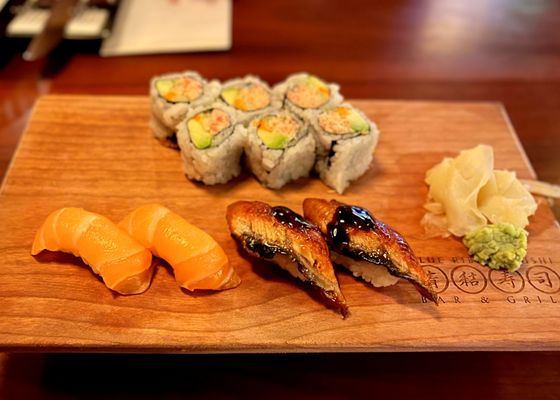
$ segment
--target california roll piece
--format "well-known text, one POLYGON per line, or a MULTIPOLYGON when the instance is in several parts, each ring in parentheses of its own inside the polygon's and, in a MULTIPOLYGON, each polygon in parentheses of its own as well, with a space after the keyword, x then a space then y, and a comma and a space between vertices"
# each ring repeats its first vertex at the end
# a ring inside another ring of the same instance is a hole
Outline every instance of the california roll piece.
POLYGON ((334 189, 339 193, 343 193, 350 183, 365 173, 369 166, 373 156, 373 152, 377 144, 379 132, 375 124, 371 121, 360 111, 346 103, 336 107, 328 108, 319 112, 315 112, 311 118, 311 123, 317 144, 317 159, 315 167, 323 182, 334 189))
POLYGON ((223 103, 233 108, 238 122, 242 123, 265 113, 271 112, 282 107, 282 102, 279 96, 273 94, 268 84, 256 77, 249 75, 241 79, 234 79, 224 83, 219 97, 223 103))
POLYGON ((177 137, 183 161, 184 171, 188 178, 202 182, 209 185, 227 182, 239 174, 241 170, 240 159, 244 143, 244 133, 242 125, 237 125, 231 109, 218 103, 209 107, 192 110, 178 127, 177 137))
POLYGON ((377 287, 395 284, 398 278, 403 278, 412 283, 421 295, 437 304, 438 296, 428 276, 421 266, 405 238, 389 226, 373 217, 366 209, 356 206, 343 204, 334 200, 328 201, 322 199, 306 198, 303 203, 304 217, 317 226, 326 238, 334 263, 343 266, 351 271, 355 277, 359 277, 377 287))
POLYGON ((197 73, 192 71, 187 71, 179 73, 171 73, 153 77, 150 83, 150 92, 152 116, 152 120, 151 125, 154 130, 154 135, 159 139, 170 140, 172 144, 175 140, 176 125, 186 116, 188 112, 194 108, 208 105, 214 102, 218 98, 220 91, 220 85, 218 81, 214 81, 208 82, 197 73), (163 128, 167 128, 168 137, 162 138, 165 131, 163 128))
POLYGON ((308 124, 293 114, 287 111, 278 111, 252 120, 247 129, 245 150, 249 167, 262 184, 273 189, 279 189, 288 182, 308 175, 314 163, 315 157, 315 141, 313 137, 308 131, 308 124))
POLYGON ((328 245, 317 227, 304 220, 302 216, 285 207, 280 206, 272 207, 265 203, 257 201, 238 201, 228 206, 226 216, 231 235, 251 255, 273 262, 290 273, 294 277, 315 287, 325 300, 328 305, 336 309, 345 317, 348 313, 348 309, 341 291, 330 259, 328 245))
POLYGON ((289 76, 286 81, 275 86, 274 91, 283 101, 284 107, 303 118, 307 118, 307 112, 321 109, 330 108, 339 104, 343 101, 343 97, 339 94, 339 86, 336 84, 330 84, 325 82, 316 76, 305 73, 300 73, 289 76))

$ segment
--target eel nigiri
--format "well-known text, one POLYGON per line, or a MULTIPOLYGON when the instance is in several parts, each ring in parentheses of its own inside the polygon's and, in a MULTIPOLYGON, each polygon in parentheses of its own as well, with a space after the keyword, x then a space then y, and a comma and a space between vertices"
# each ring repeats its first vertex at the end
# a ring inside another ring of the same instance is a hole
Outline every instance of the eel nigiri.
POLYGON ((90 266, 93 272, 101 276, 106 286, 113 290, 122 294, 135 294, 144 292, 150 285, 153 269, 151 265, 152 254, 144 247, 120 229, 111 221, 105 217, 79 208, 62 208, 51 213, 39 229, 33 242, 31 255, 35 255, 44 250, 67 252, 82 258, 84 262, 90 266))
POLYGON ((173 269, 177 283, 182 287, 191 291, 199 289, 204 290, 222 290, 237 287, 241 281, 231 265, 224 251, 210 235, 188 222, 177 214, 158 204, 149 204, 139 207, 133 211, 118 225, 151 251, 153 255, 161 258, 168 262, 173 269))
POLYGON ((403 278, 411 282, 422 295, 437 304, 437 295, 427 275, 420 265, 408 243, 401 235, 389 226, 376 219, 364 208, 344 204, 334 200, 328 201, 320 199, 309 198, 304 200, 303 207, 305 218, 317 226, 325 236, 332 253, 334 262, 348 268, 355 276, 360 277, 376 286, 385 286, 396 283, 397 279, 392 277, 403 278))
POLYGON ((338 284, 330 258, 328 247, 318 228, 304 220, 300 215, 285 207, 280 206, 272 207, 265 203, 256 201, 239 201, 229 205, 226 217, 231 234, 243 247, 249 254, 274 262, 297 278, 314 286, 325 299, 329 305, 336 309, 345 317, 348 313, 348 308, 338 284))

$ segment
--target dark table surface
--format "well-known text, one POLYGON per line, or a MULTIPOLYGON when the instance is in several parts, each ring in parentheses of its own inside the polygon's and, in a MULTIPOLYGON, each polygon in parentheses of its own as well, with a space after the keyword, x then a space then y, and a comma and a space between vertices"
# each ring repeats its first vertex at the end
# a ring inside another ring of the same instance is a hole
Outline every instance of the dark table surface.
MULTIPOLYGON (((24 42, 2 39, 0 44, 0 176, 4 175, 37 97, 49 93, 106 94, 147 94, 147 82, 153 74, 185 69, 197 70, 207 77, 224 79, 253 73, 274 84, 295 71, 308 71, 341 84, 344 96, 350 98, 490 101, 503 103, 539 179, 560 185, 560 2, 551 0, 391 1, 323 1, 315 0, 254 2, 234 0, 233 47, 229 52, 102 58, 95 53, 95 45, 64 43, 49 59, 28 63, 20 59, 24 42)), ((518 398, 549 399, 560 398, 560 353, 498 353, 243 355, 154 355, 0 354, 0 398, 78 398, 110 395, 116 398, 177 397, 189 394, 200 397, 245 398, 253 395, 274 397, 329 398, 393 396, 513 399, 518 398)))

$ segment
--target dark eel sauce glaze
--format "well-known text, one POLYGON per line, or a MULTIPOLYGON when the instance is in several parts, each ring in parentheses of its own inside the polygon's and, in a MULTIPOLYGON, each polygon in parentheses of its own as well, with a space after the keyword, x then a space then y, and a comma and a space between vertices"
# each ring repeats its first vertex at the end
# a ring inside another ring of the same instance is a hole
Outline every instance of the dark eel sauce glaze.
POLYGON ((344 247, 349 244, 350 240, 345 228, 352 227, 362 230, 373 230, 377 227, 375 222, 367 210, 356 206, 348 206, 344 205, 338 207, 335 212, 333 219, 327 226, 328 234, 333 244, 339 247, 344 247))
POLYGON ((315 226, 305 220, 302 216, 298 214, 286 207, 281 206, 271 207, 272 215, 278 222, 291 228, 302 230, 309 229, 317 229, 315 226))
POLYGON ((377 223, 367 210, 356 206, 343 205, 338 207, 335 212, 332 221, 327 224, 328 242, 339 252, 355 259, 364 259, 373 263, 387 266, 392 265, 388 253, 383 249, 369 250, 365 249, 361 250, 354 249, 350 247, 350 238, 347 232, 347 228, 353 228, 365 231, 372 231, 385 228, 377 223))

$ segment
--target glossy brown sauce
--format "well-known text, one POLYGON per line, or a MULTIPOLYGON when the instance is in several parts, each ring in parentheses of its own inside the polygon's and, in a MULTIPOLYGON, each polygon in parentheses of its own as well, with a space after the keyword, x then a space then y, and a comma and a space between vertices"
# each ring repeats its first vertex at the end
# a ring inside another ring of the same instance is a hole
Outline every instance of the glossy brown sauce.
POLYGON ((383 249, 355 249, 350 246, 350 238, 348 232, 349 228, 367 231, 375 231, 379 230, 379 223, 371 216, 367 210, 356 206, 342 205, 337 208, 331 222, 327 224, 327 232, 329 244, 338 252, 356 259, 362 259, 380 265, 391 265, 389 254, 383 249))
POLYGON ((305 220, 302 216, 298 214, 286 207, 281 206, 272 207, 272 215, 278 222, 291 228, 303 230, 306 229, 316 229, 316 227, 310 223, 305 220))
POLYGON ((349 243, 350 239, 346 231, 350 226, 362 230, 372 230, 376 228, 376 224, 368 211, 360 207, 343 205, 338 207, 335 212, 332 221, 327 226, 328 234, 330 239, 336 247, 346 245, 349 243))

